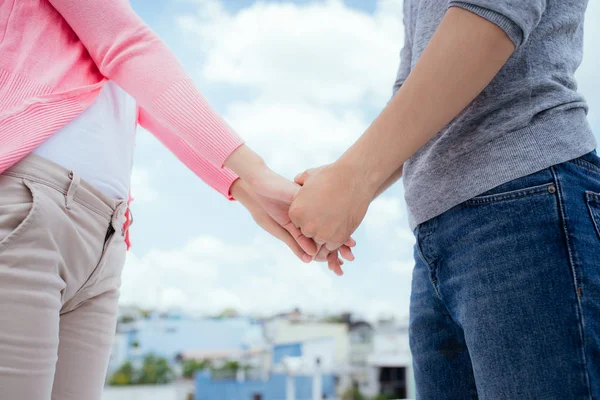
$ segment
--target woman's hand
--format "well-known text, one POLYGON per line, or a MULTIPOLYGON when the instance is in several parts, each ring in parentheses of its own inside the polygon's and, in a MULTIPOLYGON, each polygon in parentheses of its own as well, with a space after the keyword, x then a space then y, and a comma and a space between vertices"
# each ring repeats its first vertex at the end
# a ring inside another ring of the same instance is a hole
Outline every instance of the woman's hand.
MULTIPOLYGON (((298 258, 305 262, 310 262, 319 251, 319 261, 328 261, 329 268, 340 275, 343 262, 338 256, 338 251, 328 252, 320 251, 312 240, 302 235, 299 229, 292 225, 288 215, 289 206, 291 201, 282 200, 276 197, 284 198, 288 195, 286 189, 280 190, 274 190, 278 185, 268 185, 268 189, 259 189, 263 194, 259 194, 240 178, 231 187, 232 196, 248 209, 256 223, 266 231, 286 244, 298 258), (273 198, 265 195, 264 190, 270 190, 273 198), (309 255, 305 250, 308 246, 314 253, 309 255)), ((349 246, 345 245, 340 248, 340 253, 346 259, 351 261, 355 258, 349 246)), ((274 180, 285 179, 272 172, 276 176, 274 180)), ((298 191, 296 185, 286 181, 293 186, 294 191, 298 191)), ((356 243, 352 240, 348 244, 353 247, 356 243)))
MULTIPOLYGON (((322 261, 328 260, 329 268, 338 274, 342 275, 341 266, 343 262, 338 256, 338 251, 324 251, 311 239, 303 235, 300 229, 293 224, 289 216, 289 208, 300 187, 284 178, 270 169, 259 156, 246 146, 243 145, 231 154, 225 162, 225 166, 229 168, 241 178, 232 185, 231 192, 233 196, 249 210, 254 219, 262 228, 287 244, 300 259, 306 262, 311 260, 319 254, 317 260, 322 261), (290 240, 296 242, 291 244, 290 240)), ((351 261, 354 257, 350 248, 356 244, 351 238, 340 250, 342 257, 351 261)))
MULTIPOLYGON (((231 191, 232 196, 248 210, 257 224, 266 231, 286 244, 298 258, 307 263, 312 261, 313 257, 305 251, 299 244, 295 237, 271 216, 262 206, 252 193, 252 191, 242 179, 238 179, 232 184, 231 191)), ((279 209, 282 208, 277 202, 266 199, 267 207, 272 209, 276 215, 280 213, 279 209)))
MULTIPOLYGON (((292 224, 288 213, 289 207, 299 188, 296 184, 284 178, 270 169, 264 162, 262 158, 245 145, 242 145, 227 158, 225 165, 238 175, 243 183, 242 187, 269 217, 289 234, 297 243, 305 254, 309 255, 311 259, 318 252, 318 248, 314 241, 304 236, 300 230, 292 224)), ((240 183, 236 181, 233 186, 240 183)), ((264 227, 267 231, 272 232, 264 227)))

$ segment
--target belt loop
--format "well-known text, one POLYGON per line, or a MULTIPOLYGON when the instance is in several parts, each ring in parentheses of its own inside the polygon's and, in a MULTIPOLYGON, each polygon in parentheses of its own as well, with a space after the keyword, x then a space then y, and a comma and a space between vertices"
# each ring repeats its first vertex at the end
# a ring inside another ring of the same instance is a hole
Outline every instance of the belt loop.
POLYGON ((70 209, 70 205, 72 202, 76 192, 80 185, 80 177, 72 171, 70 171, 68 176, 71 181, 67 193, 65 200, 65 205, 66 209, 70 209))
POLYGON ((124 237, 127 226, 126 228, 125 224, 125 215, 127 211, 128 207, 127 202, 123 201, 123 202, 119 203, 114 212, 112 218, 111 222, 114 229, 117 232, 124 237))

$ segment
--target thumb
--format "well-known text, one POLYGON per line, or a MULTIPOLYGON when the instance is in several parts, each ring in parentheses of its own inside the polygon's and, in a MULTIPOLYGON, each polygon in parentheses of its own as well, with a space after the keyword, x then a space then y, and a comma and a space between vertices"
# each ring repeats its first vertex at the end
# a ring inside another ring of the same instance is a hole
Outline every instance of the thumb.
POLYGON ((294 178, 294 182, 299 185, 303 186, 314 170, 315 169, 309 169, 300 174, 299 174, 294 178))
POLYGON ((302 173, 297 175, 294 179, 294 182, 302 186, 306 183, 306 181, 324 167, 325 166, 321 166, 321 167, 312 168, 308 169, 302 173))

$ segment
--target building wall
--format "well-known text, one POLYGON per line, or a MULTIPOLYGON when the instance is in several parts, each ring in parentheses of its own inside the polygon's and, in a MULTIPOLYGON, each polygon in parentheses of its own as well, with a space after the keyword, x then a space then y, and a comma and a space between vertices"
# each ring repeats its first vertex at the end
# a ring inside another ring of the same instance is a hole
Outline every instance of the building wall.
POLYGON ((246 346, 256 346, 262 342, 262 327, 247 319, 238 318, 219 320, 212 319, 160 318, 151 318, 137 321, 131 325, 130 329, 122 333, 126 338, 127 346, 124 357, 120 355, 123 353, 122 343, 113 346, 113 351, 118 351, 119 359, 137 359, 148 353, 153 353, 172 360, 180 353, 184 351, 221 351, 240 350, 246 346), (133 342, 139 343, 139 348, 135 349, 131 346, 133 342))
POLYGON ((346 324, 311 322, 305 322, 297 323, 284 320, 278 320, 269 323, 268 331, 274 344, 283 344, 295 342, 307 342, 314 339, 329 338, 333 338, 335 345, 335 363, 339 366, 346 366, 348 362, 350 347, 348 333, 348 328, 346 324))
POLYGON ((277 345, 273 347, 273 364, 277 365, 281 363, 285 357, 298 357, 302 356, 303 350, 302 343, 291 343, 289 344, 285 344, 277 345))
MULTIPOLYGON (((251 400, 255 394, 262 394, 262 400, 285 400, 286 392, 286 384, 287 376, 283 374, 273 374, 268 381, 249 381, 245 382, 225 381, 212 381, 208 375, 197 374, 196 379, 196 383, 195 400, 251 400)), ((296 400, 313 400, 312 394, 313 376, 294 376, 296 400)), ((322 378, 322 386, 323 392, 329 399, 333 399, 335 393, 334 376, 325 374, 322 378)))
POLYGON ((194 393, 194 382, 190 381, 167 385, 156 385, 146 386, 146 385, 122 387, 106 387, 102 395, 102 400, 187 400, 189 393, 194 393))

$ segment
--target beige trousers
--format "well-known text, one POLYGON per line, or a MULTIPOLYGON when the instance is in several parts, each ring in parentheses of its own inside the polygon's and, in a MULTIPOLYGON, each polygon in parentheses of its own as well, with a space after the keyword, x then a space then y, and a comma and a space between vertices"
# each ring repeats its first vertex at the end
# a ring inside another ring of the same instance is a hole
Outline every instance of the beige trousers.
POLYGON ((121 271, 124 263, 126 250, 123 227, 127 204, 110 199, 80 179, 78 175, 36 155, 31 155, 0 175, 0 400, 100 400, 115 331, 121 271))

